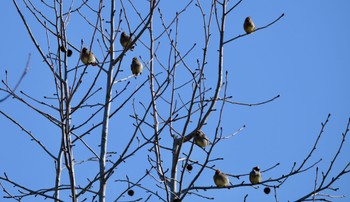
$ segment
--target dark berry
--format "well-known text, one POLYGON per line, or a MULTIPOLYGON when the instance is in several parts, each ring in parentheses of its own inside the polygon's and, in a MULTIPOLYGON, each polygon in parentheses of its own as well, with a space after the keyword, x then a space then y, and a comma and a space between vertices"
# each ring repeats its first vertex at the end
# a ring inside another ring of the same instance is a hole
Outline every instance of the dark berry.
POLYGON ((269 187, 265 187, 264 189, 264 193, 267 194, 269 194, 271 190, 269 187))
POLYGON ((64 46, 60 46, 60 51, 62 52, 66 52, 66 50, 64 46))
POLYGON ((187 167, 186 167, 188 171, 191 171, 193 168, 194 167, 190 164, 188 164, 187 167))
POLYGON ((67 54, 67 55, 69 58, 72 54, 73 53, 71 49, 68 49, 67 54))
POLYGON ((134 191, 130 189, 128 192, 128 194, 129 196, 133 196, 134 195, 134 191))

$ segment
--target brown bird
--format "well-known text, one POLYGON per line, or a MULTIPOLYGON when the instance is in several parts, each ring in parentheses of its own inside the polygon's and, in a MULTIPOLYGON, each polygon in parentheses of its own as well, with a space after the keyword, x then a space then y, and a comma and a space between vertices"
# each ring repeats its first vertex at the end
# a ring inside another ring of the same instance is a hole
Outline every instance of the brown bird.
POLYGON ((250 182, 253 184, 257 184, 261 182, 262 180, 262 174, 260 173, 260 169, 257 165, 256 167, 254 167, 250 173, 249 178, 250 182))
MULTIPOLYGON (((132 38, 124 32, 123 31, 120 37, 120 43, 124 49, 128 47, 131 43, 132 42, 132 38)), ((133 51, 134 47, 135 46, 131 46, 130 48, 129 46, 129 50, 133 51)))
POLYGON ((200 147, 204 148, 205 147, 209 145, 210 143, 210 142, 206 136, 201 130, 197 130, 194 136, 194 143, 200 147))
POLYGON ((255 31, 255 27, 254 23, 250 17, 246 17, 245 21, 244 22, 244 26, 243 26, 246 33, 249 34, 255 31))
POLYGON ((138 61, 138 60, 135 56, 132 60, 131 67, 132 75, 133 73, 136 77, 137 76, 142 73, 143 67, 142 63, 138 61))
POLYGON ((216 170, 214 176, 213 175, 214 183, 215 183, 217 187, 225 187, 229 185, 229 179, 226 174, 222 173, 220 170, 216 170))
POLYGON ((81 52, 80 57, 81 61, 86 65, 90 65, 91 64, 92 66, 96 66, 97 64, 96 59, 93 53, 88 50, 84 47, 81 52))

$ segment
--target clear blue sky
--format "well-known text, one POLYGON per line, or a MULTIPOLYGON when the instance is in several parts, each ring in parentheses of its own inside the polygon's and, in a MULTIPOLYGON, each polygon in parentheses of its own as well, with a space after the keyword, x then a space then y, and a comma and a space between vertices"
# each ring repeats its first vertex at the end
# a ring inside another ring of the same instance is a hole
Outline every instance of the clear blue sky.
MULTIPOLYGON (((278 177, 288 172, 295 161, 300 164, 309 152, 328 113, 332 115, 317 150, 308 165, 322 158, 319 169, 325 172, 339 144, 350 114, 350 54, 349 1, 344 0, 338 1, 254 1, 244 0, 239 7, 228 16, 226 31, 226 40, 243 33, 242 24, 246 16, 251 16, 257 27, 265 26, 283 13, 286 15, 279 22, 268 28, 239 39, 225 46, 225 68, 229 73, 229 86, 227 94, 232 95, 235 102, 256 103, 267 100, 279 94, 282 96, 273 102, 261 106, 251 107, 226 104, 223 123, 224 128, 223 132, 226 136, 246 124, 247 128, 229 140, 221 142, 213 153, 213 157, 223 157, 224 160, 214 164, 224 172, 235 174, 247 173, 258 164, 264 170, 277 163, 282 165, 263 175, 264 179, 278 177)), ((18 90, 21 90, 37 98, 54 93, 51 75, 31 41, 11 1, 0 1, 0 24, 2 28, 0 40, 1 47, 0 80, 5 79, 5 69, 9 74, 9 81, 12 87, 19 77, 26 63, 28 54, 32 52, 31 68, 18 90)), ((3 116, 0 116, 0 174, 6 172, 12 179, 36 189, 53 185, 54 164, 29 137, 3 116)), ((13 117, 35 134, 55 153, 59 144, 59 131, 45 120, 16 100, 10 99, 0 104, 0 109, 13 117)), ((201 50, 201 25, 198 25, 199 13, 193 3, 180 18, 180 39, 179 46, 186 50, 195 42, 199 44, 197 51, 190 57, 198 57, 201 50)), ((215 201, 243 201, 245 194, 249 194, 247 201, 274 202, 273 194, 265 195, 261 188, 242 187, 237 189, 200 192, 205 195, 215 197, 215 201)), ((315 177, 314 169, 290 180, 278 191, 279 201, 295 200, 312 189, 315 177)), ((79 43, 82 38, 88 43, 92 32, 85 31, 84 27, 72 20, 69 32, 72 40, 79 48, 79 43)), ((124 177, 126 172, 130 176, 144 174, 138 172, 139 160, 136 156, 117 172, 115 179, 124 177)), ((111 149, 120 141, 113 134, 122 124, 132 128, 131 119, 116 118, 111 128, 111 149)), ((346 142, 341 155, 334 166, 334 172, 340 171, 349 161, 350 143, 346 142)), ((350 195, 349 181, 350 174, 337 182, 333 187, 340 187, 338 192, 323 192, 333 195, 350 195)), ((33 24, 34 20, 31 16, 29 21, 42 46, 46 50, 46 43, 45 31, 33 24)), ((175 14, 176 9, 182 8, 185 3, 167 5, 163 4, 166 18, 171 19, 175 14)), ((215 74, 217 52, 212 51, 207 63, 214 69, 206 71, 207 78, 215 74)), ((212 185, 212 171, 206 171, 196 185, 201 186, 212 185)), ((203 129, 210 138, 215 130, 216 123, 213 117, 203 129)), ((84 169, 79 170, 79 165, 77 171, 80 180, 93 176, 93 171, 84 169)), ((133 54, 149 55, 140 43, 133 54)), ((135 88, 146 78, 147 73, 130 84, 135 88)), ((91 136, 87 140, 98 149, 99 139, 91 136)), ((74 51, 72 66, 78 61, 78 53, 74 51)), ((199 197, 191 196, 186 200, 202 201, 199 197)), ((111 188, 108 194, 118 193, 119 188, 111 188)), ((125 60, 129 61, 133 55, 129 52, 125 60)), ((84 154, 77 154, 80 161, 85 158, 84 154)), ((231 178, 233 185, 242 182, 231 178)), ((201 150, 197 148, 195 155, 201 156, 201 150)), ((145 196, 137 192, 135 198, 145 196)), ((51 43, 52 49, 57 48, 55 43, 51 43)), ((7 95, 0 91, 0 98, 7 95)), ((127 135, 127 130, 122 129, 123 135, 127 135)), ((130 62, 125 62, 127 71, 130 62)), ((124 112, 127 117, 132 112, 124 112)), ((336 201, 349 201, 349 198, 336 201)), ((102 56, 97 50, 96 56, 102 56)), ((211 48, 218 48, 215 43, 211 48)), ((148 93, 148 86, 143 92, 148 93)), ((195 58, 191 63, 195 66, 195 58)), ((98 49, 97 42, 93 45, 98 49)), ((100 129, 94 133, 98 135, 100 129)), ((104 88, 102 80, 100 85, 104 88)), ((1 190, 0 197, 4 195, 1 190)))

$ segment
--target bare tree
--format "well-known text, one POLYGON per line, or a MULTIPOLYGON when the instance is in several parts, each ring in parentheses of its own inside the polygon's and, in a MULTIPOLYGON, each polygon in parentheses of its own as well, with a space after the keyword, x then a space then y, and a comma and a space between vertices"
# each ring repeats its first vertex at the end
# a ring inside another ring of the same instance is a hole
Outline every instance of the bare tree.
MULTIPOLYGON (((267 194, 271 188, 278 202, 278 190, 292 177, 304 172, 316 170, 315 184, 301 196, 291 196, 292 201, 329 201, 336 196, 322 194, 324 190, 336 190, 332 185, 349 172, 350 162, 334 175, 333 167, 340 155, 349 129, 349 121, 341 137, 341 141, 327 170, 321 172, 317 166, 320 161, 313 162, 311 159, 330 117, 326 118, 310 151, 300 163, 295 162, 290 170, 278 177, 266 178, 253 184, 239 179, 249 175, 250 170, 244 174, 225 173, 228 178, 236 178, 242 182, 220 185, 197 186, 196 182, 205 171, 212 170, 214 176, 216 168, 214 163, 224 159, 212 157, 212 153, 221 141, 227 140, 243 130, 245 125, 227 135, 223 134, 223 114, 226 105, 259 106, 274 101, 279 95, 263 102, 251 104, 236 102, 226 93, 229 86, 229 75, 224 65, 225 47, 241 38, 272 26, 283 18, 284 13, 250 32, 236 36, 228 36, 225 31, 226 21, 242 1, 218 0, 206 1, 194 0, 186 1, 173 17, 167 11, 162 0, 138 1, 102 1, 67 1, 59 0, 51 2, 26 0, 18 2, 13 0, 13 4, 22 20, 34 45, 52 76, 52 96, 45 95, 41 98, 37 98, 26 92, 16 92, 6 79, 0 89, 47 120, 51 128, 59 129, 59 133, 49 135, 61 137, 54 149, 46 145, 23 123, 19 123, 10 111, 0 110, 0 114, 18 127, 34 141, 51 160, 55 174, 52 178, 54 186, 35 189, 13 180, 6 173, 0 177, 0 184, 6 194, 5 198, 13 199, 17 201, 30 197, 39 197, 56 201, 126 201, 126 193, 131 196, 136 189, 144 191, 144 196, 128 201, 183 201, 190 195, 209 200, 214 198, 203 194, 206 189, 226 189, 259 185, 264 186, 267 194), (191 29, 181 30, 181 16, 190 8, 195 8, 197 17, 201 20, 194 29, 202 29, 201 36, 193 35, 191 29), (135 155, 140 163, 139 167, 124 177, 118 174, 122 170, 131 169, 128 165, 135 155), (46 34, 46 43, 40 45, 38 30, 32 29, 28 19, 33 20, 46 34), (135 74, 129 70, 133 58, 144 67, 142 74, 135 74), (206 136, 204 130, 210 118, 210 127, 215 127, 215 132, 211 135, 206 136), (213 75, 208 75, 208 68, 215 68, 217 72, 213 75), (198 159, 194 153, 199 150, 204 158, 198 159), (87 170, 91 171, 90 176, 80 176, 87 170), (107 191, 111 186, 119 188, 114 191, 107 191), (209 59, 209 55, 217 55, 215 60, 209 59), (212 63, 216 67, 208 67, 208 60, 212 63), (194 166, 199 169, 188 174, 194 166), (113 145, 109 140, 114 138, 113 145), (73 29, 79 26, 79 30, 73 29)), ((279 164, 261 170, 263 174, 275 169, 279 164)), ((247 201, 248 194, 242 200, 247 201)))

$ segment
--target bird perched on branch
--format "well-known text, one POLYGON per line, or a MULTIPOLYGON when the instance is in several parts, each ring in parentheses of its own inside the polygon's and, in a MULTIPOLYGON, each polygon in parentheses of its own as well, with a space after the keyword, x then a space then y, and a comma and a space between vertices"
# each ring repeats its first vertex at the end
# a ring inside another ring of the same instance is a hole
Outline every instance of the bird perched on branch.
POLYGON ((142 63, 138 61, 138 60, 135 56, 132 60, 131 67, 132 75, 133 73, 136 77, 137 76, 142 73, 143 67, 142 63))
MULTIPOLYGON (((128 47, 131 43, 132 42, 132 38, 124 32, 123 31, 120 37, 120 43, 124 49, 128 47)), ((130 45, 129 50, 133 51, 134 47, 135 46, 131 46, 130 45)))
POLYGON ((216 170, 214 176, 213 175, 214 183, 215 183, 217 187, 225 187, 229 185, 229 179, 226 174, 222 173, 220 170, 216 170))
POLYGON ((197 130, 195 134, 194 135, 194 143, 200 147, 204 148, 205 147, 209 145, 210 143, 210 142, 206 136, 201 130, 197 130))
POLYGON ((90 65, 91 64, 92 66, 96 66, 97 64, 96 59, 93 53, 88 50, 84 47, 81 52, 80 57, 81 61, 86 65, 90 65))
POLYGON ((249 178, 250 182, 253 184, 257 184, 261 182, 262 180, 262 174, 260 173, 260 169, 257 165, 256 167, 254 167, 250 173, 249 178))
POLYGON ((246 33, 249 34, 255 31, 255 27, 254 23, 250 17, 246 17, 245 21, 244 22, 244 26, 243 26, 246 33))

